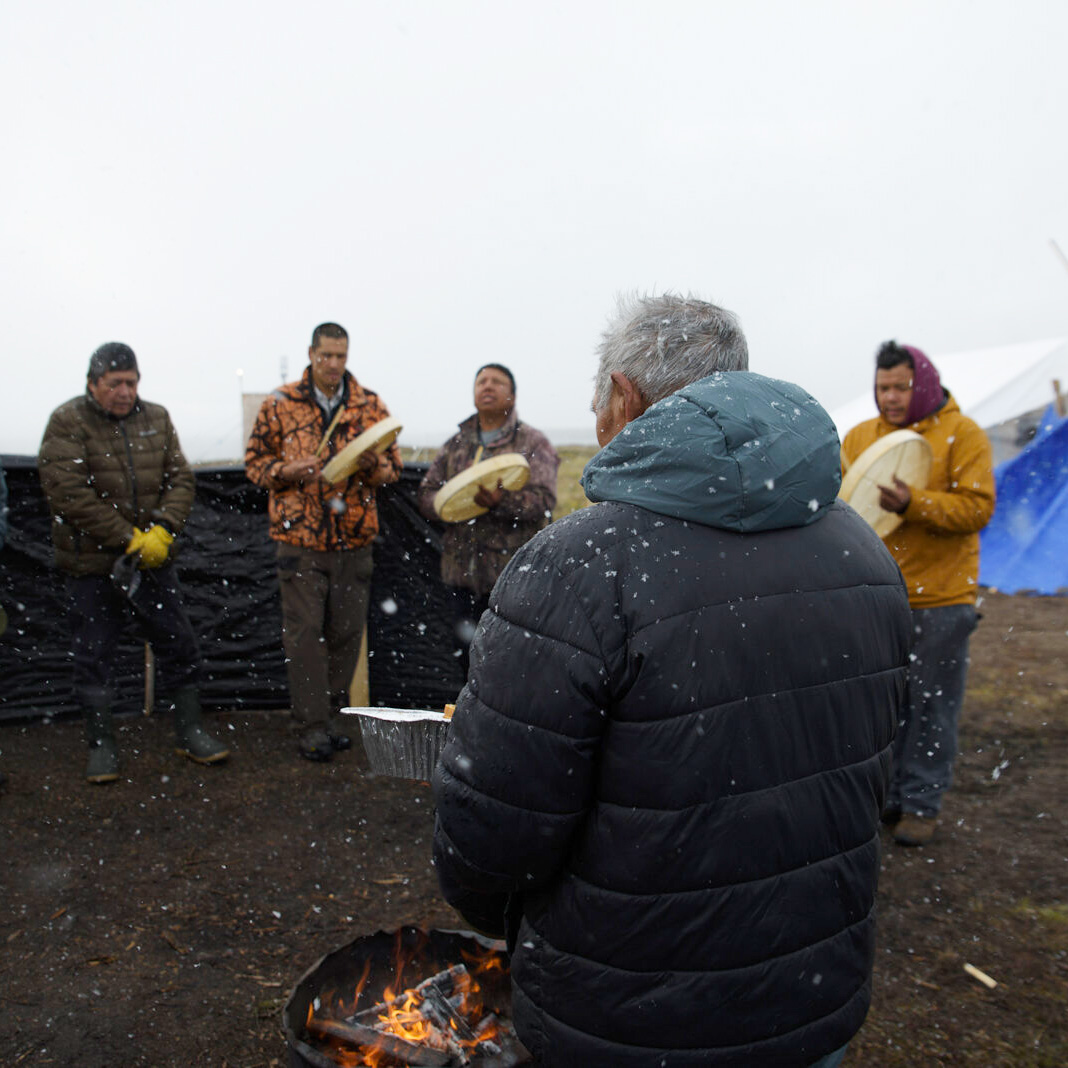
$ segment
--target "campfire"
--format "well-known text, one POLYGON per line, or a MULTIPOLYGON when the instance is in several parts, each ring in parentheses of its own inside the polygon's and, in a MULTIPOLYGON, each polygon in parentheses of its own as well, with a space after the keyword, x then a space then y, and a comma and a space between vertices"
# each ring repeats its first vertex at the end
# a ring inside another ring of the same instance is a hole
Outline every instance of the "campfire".
POLYGON ((322 1068, 357 1066, 471 1066, 475 1068, 498 1068, 529 1063, 529 1054, 517 1039, 509 1021, 510 989, 507 960, 501 945, 466 932, 418 930, 410 927, 361 938, 324 958, 297 985, 284 1012, 291 1066, 322 1068))

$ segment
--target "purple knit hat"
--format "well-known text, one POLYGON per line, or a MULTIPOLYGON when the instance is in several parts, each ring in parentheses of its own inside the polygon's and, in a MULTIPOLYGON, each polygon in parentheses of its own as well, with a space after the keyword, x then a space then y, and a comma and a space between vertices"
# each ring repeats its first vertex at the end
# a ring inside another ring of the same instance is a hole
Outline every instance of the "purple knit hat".
POLYGON ((900 346, 912 357, 914 367, 913 384, 913 391, 906 417, 906 426, 918 422, 941 408, 945 400, 945 394, 938 371, 922 351, 914 346, 904 345, 900 346))

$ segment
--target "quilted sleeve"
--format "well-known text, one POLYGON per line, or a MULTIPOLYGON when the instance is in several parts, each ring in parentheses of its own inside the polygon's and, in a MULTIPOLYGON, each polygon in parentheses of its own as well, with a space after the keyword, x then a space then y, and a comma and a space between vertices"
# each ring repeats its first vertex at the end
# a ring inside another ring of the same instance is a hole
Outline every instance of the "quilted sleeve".
POLYGON ((88 436, 84 424, 61 407, 53 412, 43 436, 38 459, 38 468, 41 485, 53 513, 62 522, 90 536, 104 545, 123 546, 130 540, 133 524, 119 509, 117 497, 102 498, 94 484, 94 473, 90 470, 88 436))
POLYGON ((993 513, 995 502, 995 485, 991 449, 986 435, 972 420, 962 419, 951 442, 949 459, 950 487, 947 491, 914 490, 904 515, 906 520, 936 532, 957 535, 973 534, 985 528, 993 513))
POLYGON ((277 411, 277 399, 271 395, 262 404, 256 418, 246 449, 245 459, 246 475, 251 482, 268 490, 283 488, 284 484, 276 477, 283 466, 282 447, 283 427, 277 411))
POLYGON ((448 479, 447 469, 448 453, 448 445, 439 450, 426 473, 421 481, 418 493, 418 507, 423 516, 430 520, 437 520, 438 517, 433 507, 433 501, 436 494, 448 479))
POLYGON ((470 908, 472 894, 497 895, 534 889, 550 881, 564 863, 574 836, 585 820, 594 792, 595 758, 605 728, 609 671, 601 645, 605 629, 589 619, 585 606, 600 601, 610 606, 613 598, 583 598, 538 547, 537 538, 518 553, 495 588, 489 612, 484 616, 473 644, 469 681, 461 693, 434 783, 438 817, 435 838, 435 861, 443 891, 452 903, 470 908))

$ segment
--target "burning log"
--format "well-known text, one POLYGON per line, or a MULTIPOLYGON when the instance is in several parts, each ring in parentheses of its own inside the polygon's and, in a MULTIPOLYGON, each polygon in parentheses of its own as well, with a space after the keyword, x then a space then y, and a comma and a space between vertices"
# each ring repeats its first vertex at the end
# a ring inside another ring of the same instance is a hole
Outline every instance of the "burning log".
POLYGON ((450 1052, 440 1051, 425 1045, 410 1042, 387 1032, 362 1025, 337 1020, 312 1018, 306 1025, 308 1032, 317 1038, 333 1038, 356 1049, 371 1048, 377 1049, 413 1068, 443 1068, 453 1063, 453 1056, 450 1052))
POLYGON ((430 1016, 439 1027, 447 1031, 451 1028, 462 1040, 475 1041, 475 1034, 464 1018, 453 1006, 448 998, 436 987, 432 986, 425 991, 423 1001, 420 1007, 421 1011, 430 1016))
POLYGON ((363 937, 327 956, 302 978, 283 1013, 292 1062, 302 1068, 323 1068, 327 1065, 405 1065, 414 1068, 506 1068, 530 1062, 530 1056, 514 1034, 508 1016, 510 1001, 507 961, 502 947, 466 932, 403 930, 363 937), (356 1012, 356 1007, 374 998, 378 1003, 356 1012), (444 962, 461 958, 466 962, 446 967, 444 962), (387 971, 395 977, 391 983, 384 979, 387 971))
POLYGON ((443 1031, 455 1033, 466 1046, 460 1046, 466 1056, 468 1047, 478 1046, 480 1054, 487 1056, 495 1056, 501 1054, 501 1049, 492 1039, 499 1029, 499 1022, 495 1014, 489 1013, 478 1020, 476 1028, 472 1028, 461 1011, 463 996, 447 998, 438 986, 432 984, 425 992, 423 1005, 426 1011, 443 1031))
POLYGON ((465 979, 469 984, 470 978, 466 965, 461 964, 450 967, 420 982, 416 987, 361 1011, 350 1018, 352 1021, 366 1023, 377 1020, 402 1004, 408 1002, 413 995, 420 1000, 425 998, 427 990, 433 988, 449 996, 453 994, 460 979, 465 979))
POLYGON ((501 1029, 501 1022, 495 1013, 490 1013, 482 1018, 475 1031, 475 1039, 484 1043, 486 1047, 496 1045, 485 1038, 489 1034, 493 1034, 498 1033, 501 1029))
POLYGON ((471 1064, 473 1047, 478 1047, 478 1056, 491 1058, 501 1055, 501 1047, 491 1039, 498 1031, 497 1016, 492 1013, 481 1015, 473 1028, 464 1013, 465 997, 475 987, 466 966, 462 964, 449 967, 422 981, 414 987, 343 1020, 310 1018, 308 1032, 318 1037, 330 1037, 358 1049, 373 1048, 410 1066, 462 1066, 471 1064))

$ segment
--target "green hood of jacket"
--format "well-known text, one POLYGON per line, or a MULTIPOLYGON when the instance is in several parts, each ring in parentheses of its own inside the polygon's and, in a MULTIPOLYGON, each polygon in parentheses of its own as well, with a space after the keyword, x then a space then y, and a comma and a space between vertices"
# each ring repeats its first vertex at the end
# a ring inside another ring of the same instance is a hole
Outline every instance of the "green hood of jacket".
POLYGON ((840 484, 840 445, 836 428, 826 411, 808 393, 796 385, 748 372, 715 373, 682 389, 655 404, 628 425, 587 463, 581 483, 589 500, 632 503, 656 513, 724 529, 747 532, 804 526, 820 518, 836 499, 840 484))

